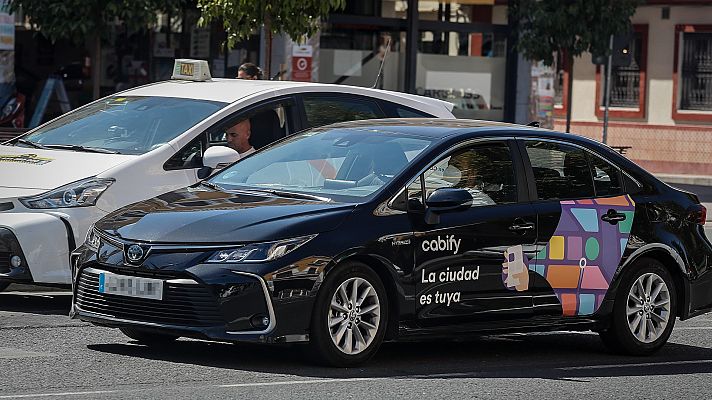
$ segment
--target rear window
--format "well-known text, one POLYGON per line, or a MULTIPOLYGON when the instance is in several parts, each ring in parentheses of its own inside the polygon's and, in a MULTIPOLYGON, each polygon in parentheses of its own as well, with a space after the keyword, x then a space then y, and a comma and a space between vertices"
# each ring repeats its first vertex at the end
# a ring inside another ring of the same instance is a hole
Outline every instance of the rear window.
POLYGON ((357 120, 383 118, 385 116, 379 107, 376 101, 365 98, 337 97, 332 96, 305 96, 303 101, 304 105, 307 124, 309 128, 322 126, 334 123, 357 120))

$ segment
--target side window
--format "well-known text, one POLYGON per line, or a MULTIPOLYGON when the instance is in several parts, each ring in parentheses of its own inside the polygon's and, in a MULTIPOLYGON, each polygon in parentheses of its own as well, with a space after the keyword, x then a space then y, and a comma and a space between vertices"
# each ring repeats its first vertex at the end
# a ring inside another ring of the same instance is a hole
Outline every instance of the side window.
MULTIPOLYGON (((487 143, 466 148, 455 152, 439 161, 424 173, 426 199, 435 190, 441 188, 461 188, 466 189, 473 195, 473 207, 500 204, 513 203, 517 201, 516 181, 512 158, 507 143, 487 143)), ((419 199, 421 195, 420 177, 408 186, 408 199, 419 199)))
POLYGON ((229 146, 226 132, 237 123, 246 119, 250 120, 250 129, 249 144, 257 150, 294 132, 289 116, 292 111, 292 102, 281 102, 262 106, 237 115, 214 126, 194 139, 168 160, 164 165, 164 170, 189 169, 203 167, 202 157, 206 149, 213 146, 229 146))
POLYGON ((434 117, 433 115, 419 110, 398 104, 393 102, 383 101, 381 104, 388 118, 429 118, 434 117))
POLYGON ((623 180, 626 194, 635 194, 640 193, 644 191, 644 187, 627 173, 623 173, 623 180))
POLYGON ((307 128, 317 127, 333 123, 357 120, 381 118, 386 117, 375 100, 359 97, 343 95, 335 96, 305 95, 303 100, 307 125, 307 128))
POLYGON ((526 141, 526 148, 531 164, 537 189, 537 193, 540 200, 561 199, 590 198, 594 197, 594 186, 586 152, 578 148, 560 143, 537 141, 526 141))
POLYGON ((190 143, 170 158, 164 165, 164 170, 174 170, 199 168, 203 166, 202 159, 202 155, 204 152, 205 146, 202 140, 205 138, 205 134, 201 134, 190 142, 190 143))
POLYGON ((594 155, 589 155, 589 159, 591 162, 591 169, 593 177, 595 190, 597 197, 619 195, 623 193, 623 188, 622 184, 621 173, 619 169, 606 161, 594 155))

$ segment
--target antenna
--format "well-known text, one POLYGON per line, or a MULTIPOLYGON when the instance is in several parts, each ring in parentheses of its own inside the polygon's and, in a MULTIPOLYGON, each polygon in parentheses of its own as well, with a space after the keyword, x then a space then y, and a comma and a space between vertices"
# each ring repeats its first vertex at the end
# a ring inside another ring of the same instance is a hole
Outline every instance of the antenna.
POLYGON ((373 86, 371 87, 375 89, 378 85, 379 82, 382 77, 383 67, 385 63, 387 57, 390 50, 390 47, 391 39, 389 38, 386 45, 386 48, 383 59, 381 61, 378 74, 375 82, 373 86))

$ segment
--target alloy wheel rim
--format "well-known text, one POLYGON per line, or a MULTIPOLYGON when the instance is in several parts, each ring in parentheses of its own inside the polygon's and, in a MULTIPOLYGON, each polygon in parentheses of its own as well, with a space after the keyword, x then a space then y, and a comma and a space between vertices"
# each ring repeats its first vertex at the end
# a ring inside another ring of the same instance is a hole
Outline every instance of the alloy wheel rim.
POLYGON ((373 341, 378 331, 380 320, 380 302, 375 289, 368 281, 362 278, 355 277, 344 281, 337 289, 332 297, 327 318, 327 324, 332 342, 343 353, 349 355, 356 355, 367 349, 373 341))
POLYGON ((647 273, 640 276, 634 283, 629 291, 626 308, 626 313, 629 329, 638 341, 645 343, 651 343, 661 337, 669 321, 670 309, 670 295, 667 284, 660 276, 654 273, 647 273))

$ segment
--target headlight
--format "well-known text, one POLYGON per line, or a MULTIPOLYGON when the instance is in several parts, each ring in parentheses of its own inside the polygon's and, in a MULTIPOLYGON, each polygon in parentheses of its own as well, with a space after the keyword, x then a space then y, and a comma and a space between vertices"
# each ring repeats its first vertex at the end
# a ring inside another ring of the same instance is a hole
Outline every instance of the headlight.
POLYGON ((298 248, 317 236, 315 235, 310 235, 297 238, 281 240, 272 242, 259 243, 246 245, 239 248, 222 250, 216 252, 205 262, 212 263, 251 263, 271 261, 280 258, 298 248))
POLYGON ((36 196, 22 198, 18 199, 27 207, 33 209, 50 209, 61 208, 94 206, 100 195, 116 180, 108 178, 90 178, 75 182, 36 196))
POLYGON ((97 232, 94 228, 94 225, 92 225, 89 230, 86 236, 85 243, 86 246, 91 249, 95 251, 98 251, 98 249, 101 243, 101 241, 100 237, 97 232))

